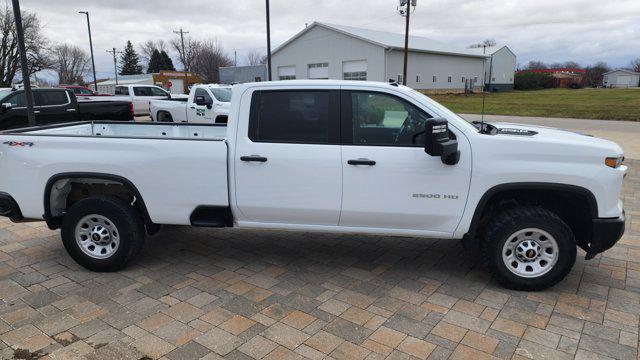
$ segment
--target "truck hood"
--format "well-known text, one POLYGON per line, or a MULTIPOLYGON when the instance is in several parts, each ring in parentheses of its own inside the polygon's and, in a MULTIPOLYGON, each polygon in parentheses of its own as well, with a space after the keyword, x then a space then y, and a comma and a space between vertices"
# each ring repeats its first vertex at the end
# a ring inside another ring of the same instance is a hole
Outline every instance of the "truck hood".
POLYGON ((559 144, 563 143, 567 145, 581 146, 600 149, 609 154, 614 155, 623 155, 622 147, 611 141, 595 137, 591 135, 550 127, 504 122, 488 122, 498 129, 495 136, 502 137, 515 137, 526 138, 544 143, 552 143, 559 144))

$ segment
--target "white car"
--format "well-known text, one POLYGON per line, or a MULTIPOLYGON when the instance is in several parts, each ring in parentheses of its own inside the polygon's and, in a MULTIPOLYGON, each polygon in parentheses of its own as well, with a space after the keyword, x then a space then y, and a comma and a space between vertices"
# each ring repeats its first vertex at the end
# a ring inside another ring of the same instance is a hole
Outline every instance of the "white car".
POLYGON ((61 228, 62 242, 73 259, 86 268, 97 271, 121 270, 141 249, 146 234, 157 232, 160 224, 360 233, 462 240, 466 245, 478 245, 480 256, 498 280, 509 289, 542 290, 559 282, 572 270, 579 247, 585 249, 587 260, 615 245, 626 228, 620 189, 628 167, 622 164, 623 150, 614 142, 552 128, 496 123, 474 126, 421 93, 400 85, 368 82, 312 80, 252 83, 234 86, 228 126, 189 124, 88 122, 0 133, 0 214, 16 221, 45 220, 51 229, 61 228))
POLYGON ((216 84, 206 84, 204 85, 195 85, 191 88, 190 93, 187 99, 174 99, 152 100, 150 104, 150 113, 153 121, 162 122, 184 122, 197 123, 226 124, 228 119, 232 90, 231 86, 220 85, 216 84))
POLYGON ((186 95, 180 95, 172 94, 160 87, 153 85, 119 85, 115 87, 115 95, 107 98, 103 96, 81 96, 78 98, 100 101, 110 100, 115 101, 128 101, 132 103, 134 107, 135 116, 142 116, 150 114, 150 104, 151 100, 162 99, 175 99, 186 98, 186 95))

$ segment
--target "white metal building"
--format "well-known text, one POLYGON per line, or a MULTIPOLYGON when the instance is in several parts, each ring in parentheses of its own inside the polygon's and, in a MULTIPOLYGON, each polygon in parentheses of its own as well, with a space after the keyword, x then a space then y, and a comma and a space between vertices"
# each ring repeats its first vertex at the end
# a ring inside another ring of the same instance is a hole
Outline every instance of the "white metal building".
POLYGON ((517 63, 517 59, 515 53, 507 46, 482 48, 475 49, 481 54, 489 56, 485 64, 484 74, 485 84, 485 89, 488 91, 508 91, 513 90, 516 65, 517 63))
POLYGON ((606 87, 616 87, 635 88, 640 87, 640 73, 625 69, 620 69, 616 70, 610 71, 603 74, 603 85, 606 87))
MULTIPOLYGON (((404 35, 400 34, 315 22, 275 49, 272 54, 272 72, 274 80, 303 79, 334 79, 384 81, 391 79, 402 81, 403 64, 404 35)), ((411 36, 409 40, 409 56, 407 85, 415 89, 443 91, 464 91, 465 87, 479 89, 483 85, 485 61, 489 57, 471 49, 460 48, 422 37, 411 36)))
MULTIPOLYGON (((153 74, 141 74, 137 75, 118 75, 118 85, 154 85, 153 74)), ((98 91, 99 93, 110 94, 115 94, 115 89, 116 83, 115 79, 110 79, 97 83, 98 91)))

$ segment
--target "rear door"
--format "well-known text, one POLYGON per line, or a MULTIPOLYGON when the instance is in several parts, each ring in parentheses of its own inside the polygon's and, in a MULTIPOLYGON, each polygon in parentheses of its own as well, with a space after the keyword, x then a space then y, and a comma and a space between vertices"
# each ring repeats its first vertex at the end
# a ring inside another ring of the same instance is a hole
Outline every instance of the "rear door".
MULTIPOLYGON (((399 94, 361 90, 343 91, 342 98, 343 119, 342 136, 343 198, 340 226, 386 229, 414 230, 444 235, 454 231, 463 212, 469 187, 471 168, 470 150, 466 141, 459 141, 461 159, 457 165, 449 166, 442 163, 440 157, 429 156, 424 150, 424 137, 425 121, 433 116, 399 94)), ((457 138, 462 139, 463 135, 459 133, 457 138)))
POLYGON ((133 86, 133 101, 134 105, 135 113, 141 115, 149 114, 149 104, 151 100, 158 99, 164 99, 168 98, 169 94, 163 90, 159 88, 152 86, 133 86))
POLYGON ((34 91, 35 103, 35 111, 37 112, 36 121, 37 125, 48 125, 58 123, 70 122, 79 120, 79 116, 76 108, 67 90, 59 89, 39 89, 34 91))
POLYGON ((240 122, 238 126, 234 164, 235 168, 236 202, 240 212, 238 220, 255 223, 275 223, 337 226, 340 212, 342 173, 339 139, 339 90, 317 90, 291 89, 254 91, 251 97, 250 113, 239 115, 249 117, 249 122, 240 122))

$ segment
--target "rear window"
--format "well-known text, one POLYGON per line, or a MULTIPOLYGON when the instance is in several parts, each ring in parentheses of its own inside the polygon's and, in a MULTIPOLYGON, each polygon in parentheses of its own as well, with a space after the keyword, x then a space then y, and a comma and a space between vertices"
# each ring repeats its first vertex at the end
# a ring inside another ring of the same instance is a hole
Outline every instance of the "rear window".
POLYGON ((116 87, 115 91, 115 95, 129 95, 129 91, 127 87, 116 87))
POLYGON ((69 102, 66 91, 62 90, 41 90, 35 92, 35 106, 50 106, 63 105, 69 102))
POLYGON ((134 87, 133 90, 135 96, 153 96, 152 93, 151 88, 145 87, 134 87))
POLYGON ((252 141, 261 142, 305 143, 320 144, 328 144, 330 138, 329 134, 331 107, 331 91, 296 91, 265 91, 256 93, 253 99, 250 127, 250 137, 252 141))

